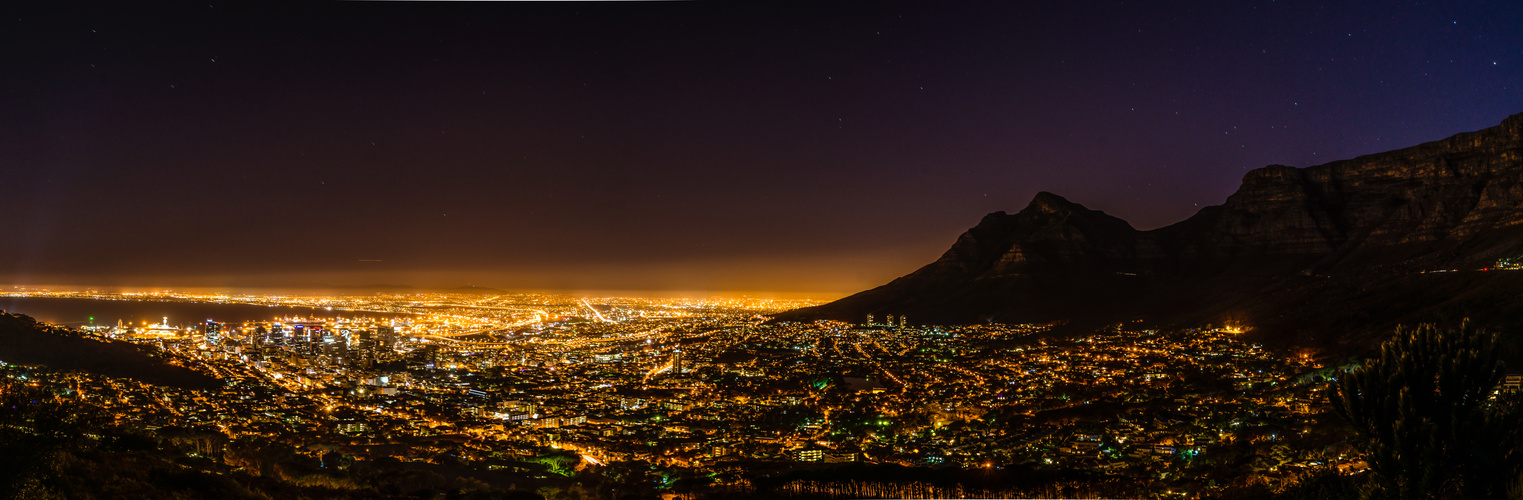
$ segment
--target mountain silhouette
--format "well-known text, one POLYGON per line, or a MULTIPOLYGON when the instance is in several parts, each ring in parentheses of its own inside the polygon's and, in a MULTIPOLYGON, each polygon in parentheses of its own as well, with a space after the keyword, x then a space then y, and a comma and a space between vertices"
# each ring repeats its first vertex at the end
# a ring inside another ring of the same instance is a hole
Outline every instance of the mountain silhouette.
POLYGON ((902 316, 912 323, 1051 322, 1086 326, 1139 319, 1162 326, 1238 323, 1252 327, 1264 340, 1317 347, 1359 346, 1401 324, 1471 320, 1506 332, 1523 326, 1523 270, 1509 270, 1509 261, 1523 261, 1523 114, 1517 114, 1497 126, 1407 148, 1302 168, 1274 165, 1247 172, 1239 189, 1221 205, 1204 208, 1183 222, 1142 232, 1122 220, 1043 191, 1018 213, 992 212, 966 232, 938 260, 892 282, 827 304, 779 313, 776 320, 830 319, 861 323, 868 314, 902 316))

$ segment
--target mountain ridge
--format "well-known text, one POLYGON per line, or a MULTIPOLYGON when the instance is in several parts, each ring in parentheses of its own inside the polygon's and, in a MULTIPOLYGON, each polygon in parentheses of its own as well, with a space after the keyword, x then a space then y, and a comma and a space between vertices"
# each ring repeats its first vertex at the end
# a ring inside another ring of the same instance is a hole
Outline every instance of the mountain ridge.
MULTIPOLYGON (((1506 117, 1499 125, 1401 149, 1305 167, 1271 165, 1246 172, 1240 187, 1222 204, 1203 208, 1187 219, 1157 229, 1137 230, 1125 221, 1043 190, 1019 213, 988 213, 935 261, 889 283, 826 304, 777 314, 781 320, 833 319, 859 322, 868 314, 892 314, 930 323, 1091 321, 1104 322, 1144 318, 1166 325, 1231 317, 1261 325, 1278 336, 1296 338, 1322 320, 1343 323, 1326 312, 1320 320, 1296 312, 1270 309, 1300 303, 1320 312, 1322 303, 1353 300, 1346 294, 1370 294, 1369 284, 1382 283, 1395 295, 1423 288, 1427 271, 1493 267, 1498 259, 1523 256, 1523 115, 1506 117)), ((1407 300, 1411 312, 1378 324, 1444 319, 1457 314, 1496 316, 1471 303, 1512 290, 1512 283, 1483 282, 1480 290, 1455 289, 1463 297, 1478 296, 1459 306, 1439 296, 1407 300)), ((1523 282, 1523 272, 1509 274, 1523 282)))

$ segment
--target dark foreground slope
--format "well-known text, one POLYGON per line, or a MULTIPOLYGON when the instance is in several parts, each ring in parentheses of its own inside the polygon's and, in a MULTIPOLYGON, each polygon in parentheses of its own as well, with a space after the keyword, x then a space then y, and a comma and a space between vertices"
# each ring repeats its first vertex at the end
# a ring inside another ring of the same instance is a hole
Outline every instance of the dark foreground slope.
POLYGON ((1138 231, 1124 221, 1044 191, 1018 214, 992 213, 967 232, 938 260, 888 284, 823 305, 781 313, 779 320, 832 319, 860 321, 868 314, 907 315, 912 323, 1019 322, 1107 322, 1142 319, 1168 324, 1234 321, 1253 325, 1270 340, 1321 345, 1356 343, 1397 323, 1452 320, 1468 317, 1504 328, 1523 326, 1523 271, 1492 271, 1499 260, 1523 255, 1523 120, 1520 113, 1498 126, 1404 149, 1304 168, 1272 166, 1249 171, 1238 191, 1222 205, 1205 208, 1185 221, 1156 230, 1138 231))
POLYGON ((221 380, 184 367, 172 365, 152 356, 137 346, 122 342, 106 342, 55 329, 39 323, 29 316, 17 314, 0 314, 0 361, 13 364, 30 365, 43 365, 55 370, 92 372, 108 376, 132 378, 146 383, 191 389, 207 389, 221 386, 221 380))

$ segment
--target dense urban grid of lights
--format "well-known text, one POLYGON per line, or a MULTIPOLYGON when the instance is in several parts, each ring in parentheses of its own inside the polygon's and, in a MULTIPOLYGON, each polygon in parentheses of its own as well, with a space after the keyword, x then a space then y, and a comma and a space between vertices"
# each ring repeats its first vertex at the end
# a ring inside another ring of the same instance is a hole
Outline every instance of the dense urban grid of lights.
MULTIPOLYGON (((1325 386, 1318 381, 1327 370, 1305 356, 1283 357, 1241 340, 1244 325, 1166 333, 1118 325, 1072 339, 1049 338, 1044 325, 918 326, 902 315, 848 322, 772 323, 766 313, 809 304, 808 300, 583 298, 549 295, 383 294, 341 297, 104 293, 17 291, 12 296, 231 303, 312 307, 335 315, 324 319, 285 317, 241 324, 195 321, 86 326, 80 333, 151 345, 173 362, 219 376, 228 382, 220 391, 178 390, 77 373, 56 381, 76 396, 112 408, 118 418, 164 426, 213 426, 230 436, 318 436, 354 443, 403 440, 424 447, 429 436, 468 435, 468 449, 481 456, 548 446, 578 453, 586 466, 638 462, 712 473, 721 481, 744 481, 735 460, 862 462, 994 468, 1033 462, 1053 467, 1080 466, 1146 478, 1186 465, 1211 445, 1239 441, 1266 444, 1312 431, 1325 386), (1212 390, 1229 384, 1233 398, 1212 390)), ((1279 454, 1260 471, 1269 482, 1311 467, 1362 467, 1354 455, 1279 454)), ((24 376, 27 370, 11 367, 9 377, 24 376)))

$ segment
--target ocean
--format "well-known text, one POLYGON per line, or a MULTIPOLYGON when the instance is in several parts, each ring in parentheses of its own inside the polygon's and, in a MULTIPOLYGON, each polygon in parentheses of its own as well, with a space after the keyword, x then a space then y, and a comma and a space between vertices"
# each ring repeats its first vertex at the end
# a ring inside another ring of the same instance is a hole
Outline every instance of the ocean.
POLYGON ((313 307, 273 307, 260 305, 89 299, 38 297, 0 297, 0 310, 31 316, 39 321, 73 327, 96 325, 113 326, 120 320, 125 324, 159 323, 167 317, 171 326, 183 326, 201 323, 209 319, 230 324, 238 324, 250 321, 268 321, 285 317, 330 318, 407 318, 408 314, 331 310, 313 307))

